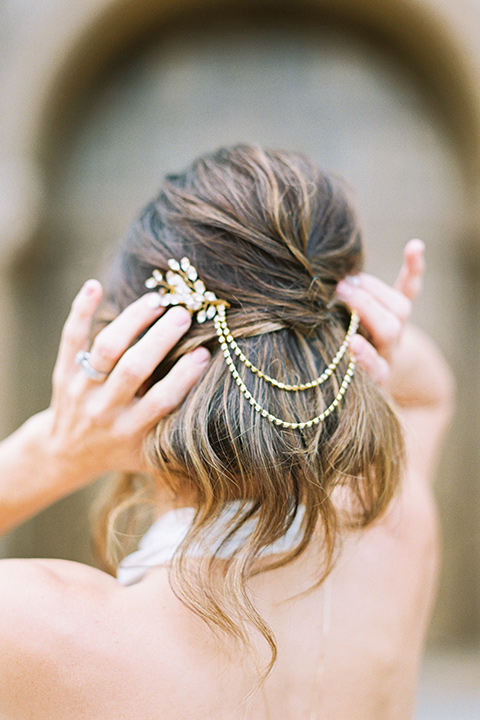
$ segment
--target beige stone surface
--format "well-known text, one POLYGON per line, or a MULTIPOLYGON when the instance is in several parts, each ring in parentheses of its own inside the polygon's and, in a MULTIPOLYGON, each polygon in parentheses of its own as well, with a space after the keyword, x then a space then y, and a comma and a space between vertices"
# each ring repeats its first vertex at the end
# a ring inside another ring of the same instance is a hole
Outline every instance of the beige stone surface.
POLYGON ((475 648, 459 648, 451 647, 427 653, 423 665, 420 682, 415 720, 477 720, 480 716, 480 655, 475 648))

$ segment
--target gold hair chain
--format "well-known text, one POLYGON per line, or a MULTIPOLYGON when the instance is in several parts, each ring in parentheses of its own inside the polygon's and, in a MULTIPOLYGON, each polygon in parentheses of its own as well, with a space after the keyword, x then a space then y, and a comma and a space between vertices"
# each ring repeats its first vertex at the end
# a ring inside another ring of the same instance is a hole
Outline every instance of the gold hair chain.
POLYGON ((336 354, 323 373, 315 379, 302 384, 292 385, 281 382, 269 376, 251 363, 241 350, 228 328, 226 317, 226 308, 230 306, 227 301, 218 299, 214 293, 207 290, 188 258, 184 257, 179 262, 174 259, 168 259, 169 270, 164 274, 158 269, 154 270, 151 277, 146 280, 145 284, 148 289, 153 290, 157 289, 162 298, 162 305, 166 307, 170 305, 184 305, 192 314, 196 314, 197 322, 202 323, 209 319, 213 320, 219 343, 224 355, 226 364, 240 391, 252 406, 254 410, 274 424, 288 429, 300 429, 309 428, 322 422, 334 411, 342 400, 354 375, 355 359, 351 356, 338 392, 331 404, 317 416, 304 422, 291 422, 285 421, 271 414, 256 401, 239 375, 232 356, 231 349, 240 362, 261 379, 281 390, 295 392, 307 390, 321 385, 334 373, 348 349, 351 340, 357 331, 359 324, 359 315, 352 310, 349 326, 343 342, 336 354))
POLYGON ((295 385, 286 384, 275 379, 269 376, 264 373, 249 361, 241 350, 231 334, 227 324, 224 310, 222 320, 222 307, 219 307, 219 313, 220 321, 214 320, 215 327, 220 326, 223 332, 224 339, 232 349, 240 361, 253 372, 265 381, 282 390, 289 391, 302 391, 316 387, 325 382, 333 373, 344 356, 349 346, 351 339, 358 329, 359 319, 357 313, 352 313, 349 326, 344 340, 332 361, 329 364, 326 369, 320 376, 313 380, 303 384, 295 385))

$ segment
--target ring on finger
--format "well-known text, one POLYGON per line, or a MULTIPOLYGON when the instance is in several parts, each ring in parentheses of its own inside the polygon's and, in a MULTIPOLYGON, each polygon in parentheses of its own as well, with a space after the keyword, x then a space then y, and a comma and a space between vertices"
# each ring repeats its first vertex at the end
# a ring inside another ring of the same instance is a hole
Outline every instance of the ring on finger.
POLYGON ((86 351, 79 351, 75 357, 75 361, 82 369, 85 374, 88 378, 97 382, 102 382, 108 377, 109 373, 96 370, 89 362, 90 357, 90 353, 86 351))

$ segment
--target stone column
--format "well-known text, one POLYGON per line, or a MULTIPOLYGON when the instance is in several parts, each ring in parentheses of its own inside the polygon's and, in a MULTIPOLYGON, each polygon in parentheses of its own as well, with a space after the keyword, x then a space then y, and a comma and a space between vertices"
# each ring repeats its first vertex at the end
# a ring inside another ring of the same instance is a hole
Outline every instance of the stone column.
MULTIPOLYGON (((6 437, 22 419, 17 409, 18 390, 15 386, 14 371, 17 354, 22 347, 18 334, 18 320, 15 302, 15 276, 16 268, 37 230, 42 215, 43 201, 43 185, 40 173, 34 163, 24 160, 5 159, 0 165, 0 350, 0 437, 6 437)), ((5 556, 9 543, 8 537, 0 540, 0 556, 5 556)))

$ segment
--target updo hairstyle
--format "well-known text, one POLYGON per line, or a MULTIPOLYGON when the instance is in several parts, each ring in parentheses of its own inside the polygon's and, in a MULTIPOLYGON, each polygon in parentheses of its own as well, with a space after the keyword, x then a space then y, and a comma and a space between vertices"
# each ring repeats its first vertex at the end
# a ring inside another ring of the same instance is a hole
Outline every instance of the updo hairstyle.
MULTIPOLYGON (((169 568, 172 587, 184 603, 214 627, 247 643, 252 626, 261 632, 270 645, 273 665, 276 649, 274 636, 255 608, 248 590, 248 579, 261 568, 281 566, 293 560, 314 542, 319 552, 318 583, 322 582, 332 567, 339 541, 345 532, 366 527, 385 511, 397 486, 402 456, 402 441, 397 419, 384 395, 359 369, 338 409, 317 427, 291 430, 275 426, 259 415, 239 392, 221 353, 212 322, 199 324, 194 320, 188 332, 152 375, 152 382, 163 376, 181 355, 201 345, 211 350, 212 359, 204 375, 180 407, 159 422, 144 443, 153 482, 182 495, 186 491, 196 497, 196 520, 169 568), (303 514, 298 542, 286 554, 258 562, 263 549, 285 534, 299 512, 303 514), (214 547, 208 539, 226 505, 237 500, 237 511, 214 547), (226 542, 251 518, 255 521, 254 532, 225 559, 226 542), (208 557, 201 557, 201 545, 209 547, 208 557), (213 562, 217 554, 223 558, 222 563, 213 562), (222 566, 220 586, 216 575, 222 566)), ((362 239, 356 216, 342 182, 325 173, 300 154, 239 146, 200 157, 184 173, 168 176, 159 195, 148 204, 131 227, 111 273, 106 301, 114 316, 146 291, 145 282, 155 268, 167 269, 167 259, 188 257, 208 289, 229 303, 228 326, 245 355, 260 369, 284 382, 295 384, 317 377, 335 355, 344 338, 351 313, 334 297, 337 283, 362 267, 362 239)), ((274 415, 295 422, 315 417, 336 397, 348 357, 330 381, 306 392, 284 392, 266 383, 239 364, 238 371, 254 398, 274 415)), ((143 480, 125 475, 102 516, 112 542, 115 520, 143 480)))

